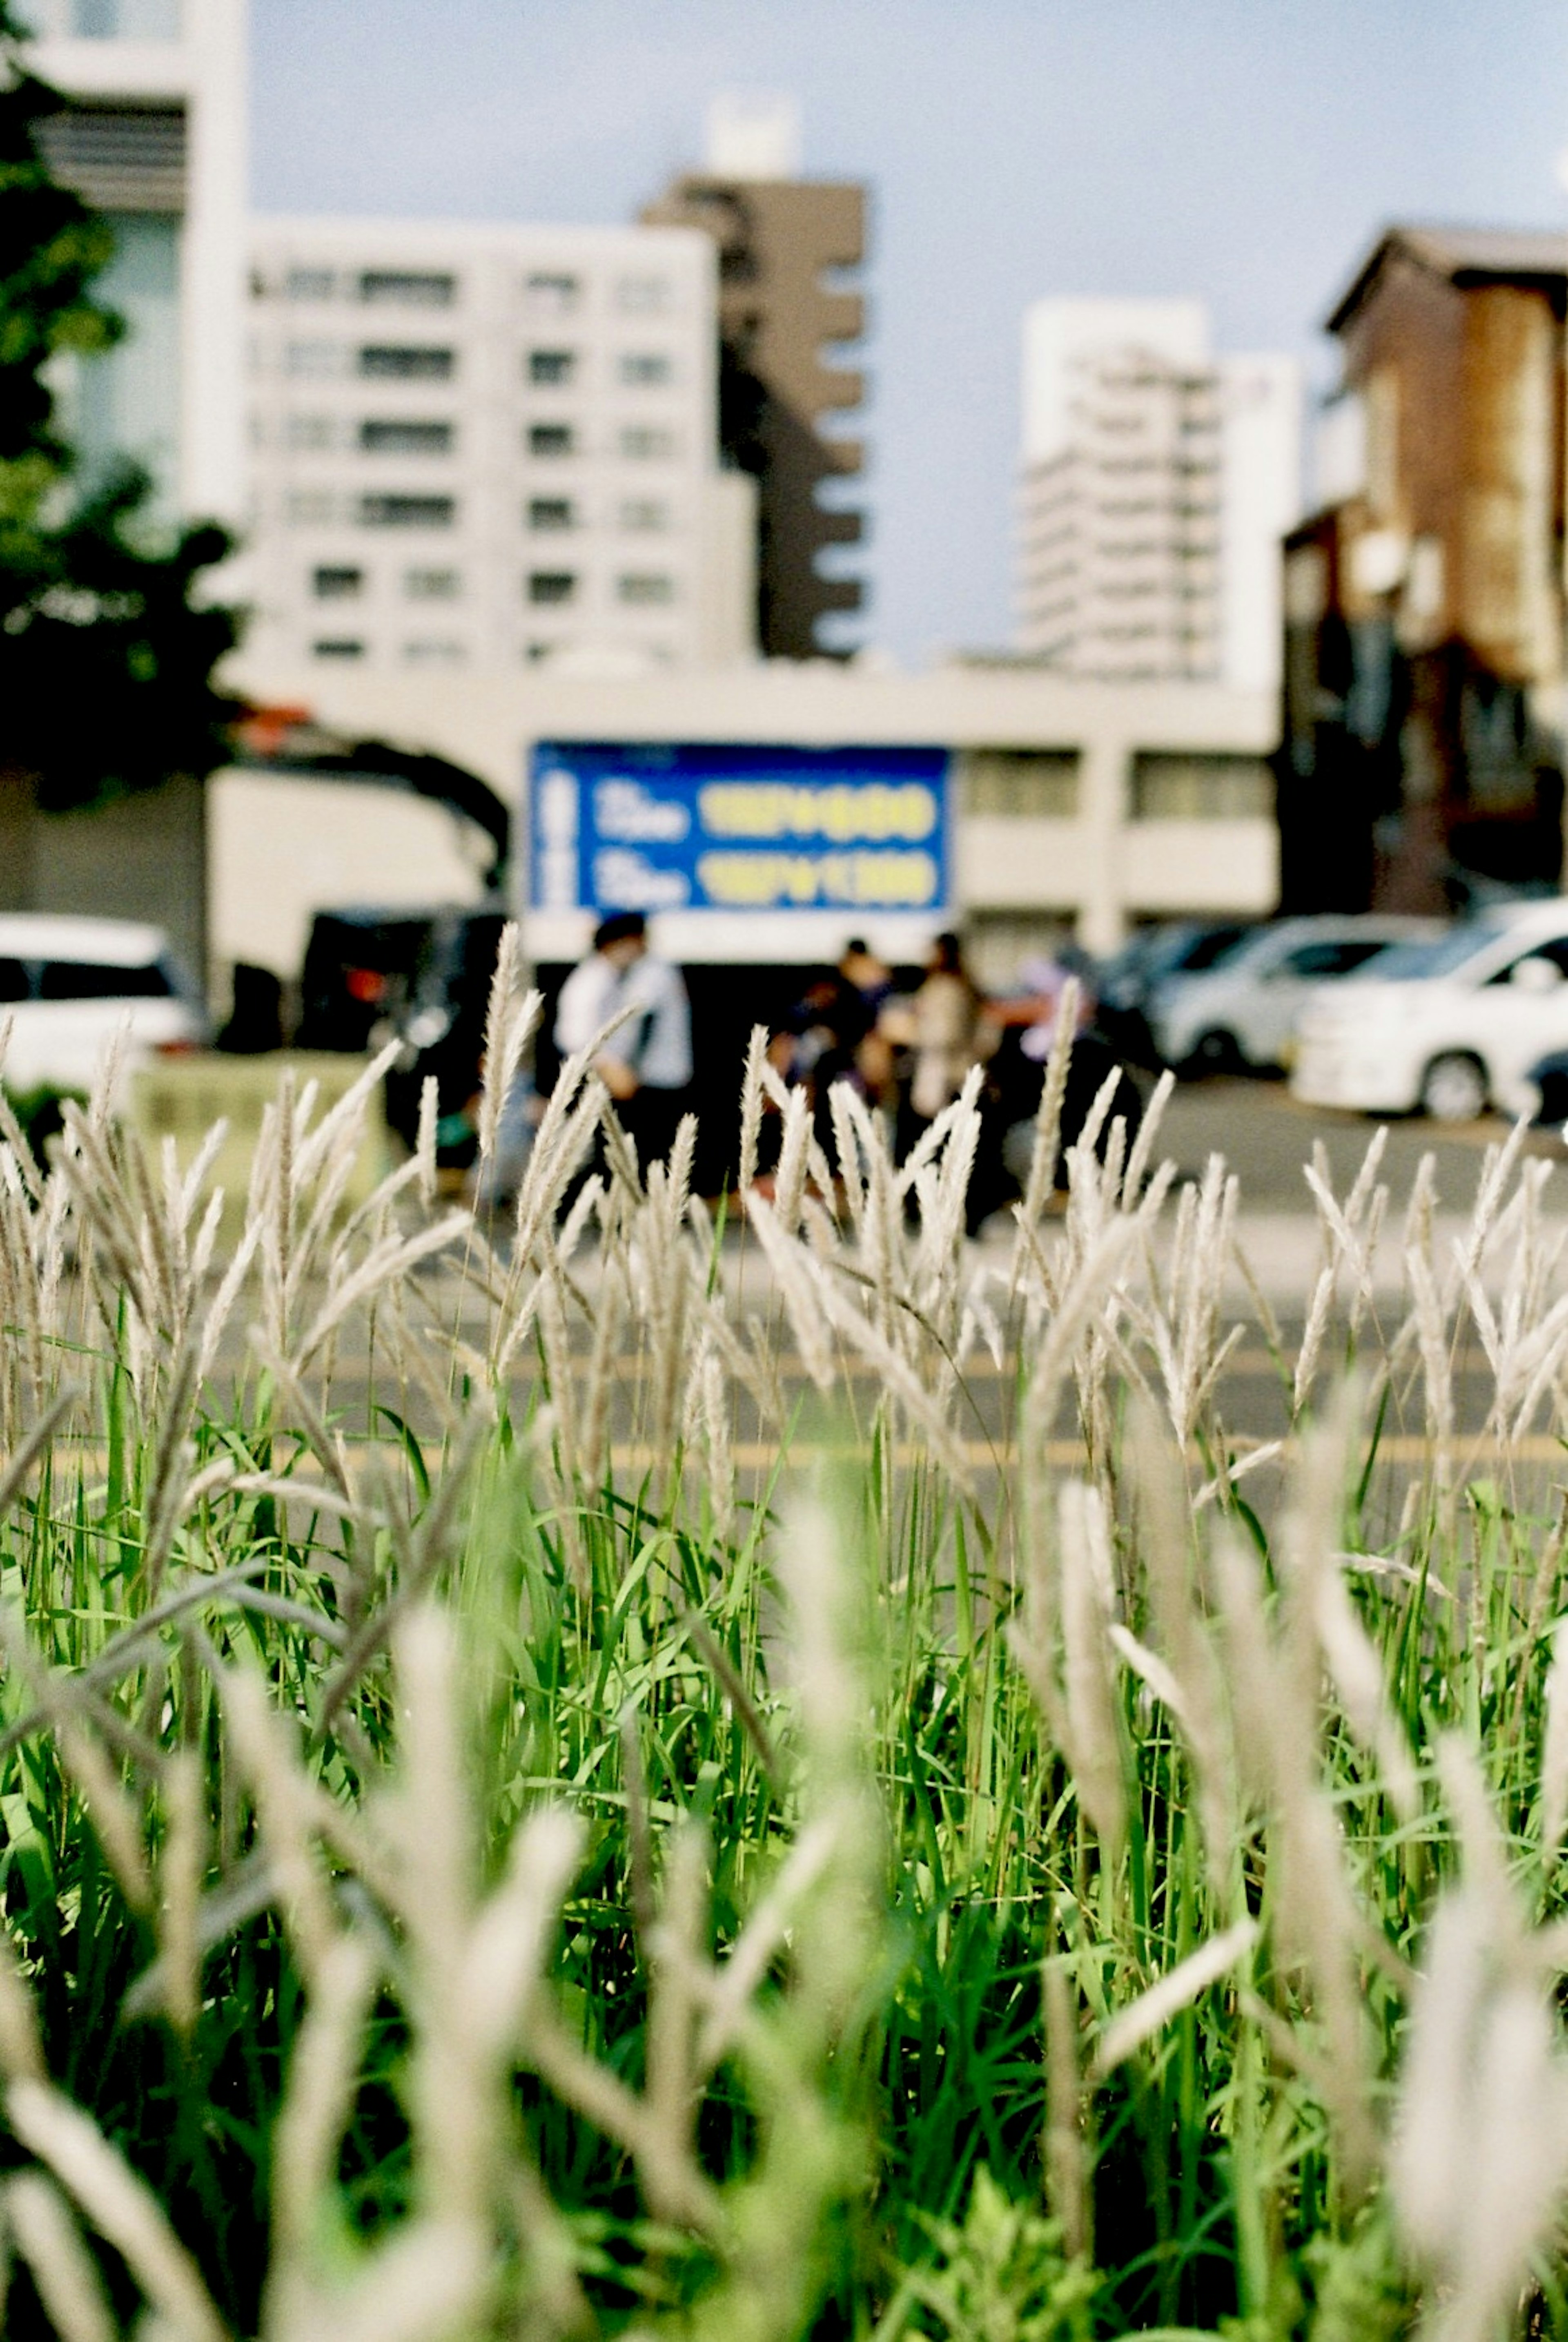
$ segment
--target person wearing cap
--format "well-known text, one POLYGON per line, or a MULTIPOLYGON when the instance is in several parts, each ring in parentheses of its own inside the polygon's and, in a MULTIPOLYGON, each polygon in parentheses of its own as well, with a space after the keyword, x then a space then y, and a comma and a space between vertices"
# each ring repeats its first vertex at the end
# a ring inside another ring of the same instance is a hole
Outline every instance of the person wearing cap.
POLYGON ((634 1011, 600 1046, 594 1064, 644 1165, 668 1156, 693 1077, 689 999, 680 972, 649 950, 645 919, 640 912, 625 911, 604 917, 594 932, 592 949, 568 977, 559 996, 554 1038, 564 1058, 587 1046, 624 1008, 634 1011))

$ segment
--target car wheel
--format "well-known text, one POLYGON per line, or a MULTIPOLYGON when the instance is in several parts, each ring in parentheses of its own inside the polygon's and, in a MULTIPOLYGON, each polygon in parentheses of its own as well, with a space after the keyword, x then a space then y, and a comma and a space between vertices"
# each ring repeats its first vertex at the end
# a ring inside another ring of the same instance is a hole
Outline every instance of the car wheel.
POLYGON ((1476 1121, 1485 1112, 1489 1100, 1487 1077, 1479 1060, 1467 1053, 1453 1052, 1440 1056, 1427 1066, 1421 1086, 1420 1106, 1430 1118, 1448 1125, 1476 1121))
POLYGON ((1182 1070, 1190 1077, 1236 1071, 1241 1065, 1241 1052, 1235 1035, 1224 1028, 1213 1028, 1200 1035, 1194 1042, 1182 1070))

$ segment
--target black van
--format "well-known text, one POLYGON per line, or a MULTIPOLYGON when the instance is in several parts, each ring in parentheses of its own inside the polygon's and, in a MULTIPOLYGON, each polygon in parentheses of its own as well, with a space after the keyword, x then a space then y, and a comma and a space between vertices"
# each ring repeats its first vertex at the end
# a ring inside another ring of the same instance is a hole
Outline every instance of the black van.
POLYGON ((300 1047, 365 1053, 397 1036, 404 1046, 386 1082, 388 1125, 410 1146, 414 1141, 423 1082, 433 1074, 437 1078, 443 1163, 462 1167, 473 1156, 474 1134, 464 1116, 479 1086, 485 1014, 505 909, 494 898, 475 906, 392 910, 358 906, 318 914, 313 923, 302 979, 302 1014, 295 1041, 300 1047))

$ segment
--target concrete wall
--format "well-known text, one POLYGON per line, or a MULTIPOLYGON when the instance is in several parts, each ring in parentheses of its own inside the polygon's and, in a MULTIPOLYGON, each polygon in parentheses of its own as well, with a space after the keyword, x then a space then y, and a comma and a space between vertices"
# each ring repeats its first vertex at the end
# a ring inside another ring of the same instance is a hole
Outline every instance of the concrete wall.
POLYGON ((147 921, 164 927, 191 973, 205 976, 207 960, 205 794, 200 785, 183 777, 96 810, 49 816, 36 812, 29 787, 14 780, 0 784, 0 909, 83 914, 147 921))
POLYGON ((41 21, 44 33, 32 58, 41 77, 89 106, 178 107, 186 116, 186 151, 180 250, 177 501, 185 515, 239 523, 245 502, 243 357, 245 271, 246 128, 246 0, 189 0, 182 12, 125 11, 118 37, 80 37, 74 33, 75 13, 59 0, 24 13, 41 21))
MULTIPOLYGON (((553 738, 925 746, 1075 752, 1080 761, 1076 817, 1060 822, 989 815, 958 823, 955 906, 964 914, 1035 909, 1068 919, 1090 949, 1111 950, 1135 918, 1183 912, 1268 912, 1276 901, 1277 841, 1272 818, 1142 822, 1133 817, 1132 763, 1139 750, 1265 756, 1277 740, 1278 711, 1272 696, 1181 685, 1108 686, 1006 667, 954 666, 910 676, 823 663, 623 679, 472 677, 458 687, 428 679, 263 673, 241 659, 235 669, 241 686, 264 702, 308 706, 321 721, 353 736, 375 736, 437 752, 483 776, 519 813, 518 838, 526 838, 523 786, 532 743, 553 738)), ((830 946, 844 920, 823 913, 820 936, 796 914, 739 915, 735 930, 686 929, 674 916, 661 925, 664 947, 678 956, 795 960, 830 946)), ((577 913, 529 917, 529 946, 539 958, 575 956, 587 922, 577 913)), ((514 875, 519 900, 526 899, 521 854, 514 875)))
POLYGON ((215 994, 222 997, 235 960, 267 967, 286 982, 299 976, 312 916, 319 910, 363 905, 401 908, 478 900, 483 889, 477 854, 467 853, 469 827, 438 805, 394 789, 233 770, 215 775, 210 792, 210 950, 215 994))

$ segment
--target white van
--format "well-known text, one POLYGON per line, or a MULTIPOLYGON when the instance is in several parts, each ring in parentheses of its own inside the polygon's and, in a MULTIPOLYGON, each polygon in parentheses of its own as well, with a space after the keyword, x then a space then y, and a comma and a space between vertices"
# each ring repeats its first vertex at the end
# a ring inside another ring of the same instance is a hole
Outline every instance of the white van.
POLYGON ((1291 1086, 1297 1096, 1313 1104, 1386 1114, 1420 1109, 1440 1122, 1474 1120, 1491 1106, 1511 1116, 1533 1115, 1539 1103, 1528 1069, 1552 1050, 1568 1047, 1568 902, 1560 899, 1493 910, 1452 928, 1437 942, 1408 944, 1383 955, 1360 976, 1316 996, 1302 1018, 1291 1086))
POLYGON ((127 1060, 132 1065, 150 1052, 190 1049, 206 1042, 207 1022, 199 996, 174 958, 163 930, 141 923, 72 916, 0 914, 0 1025, 9 1020, 13 1031, 0 1076, 13 1094, 42 1087, 90 1091, 115 1035, 127 1027, 127 1060))

